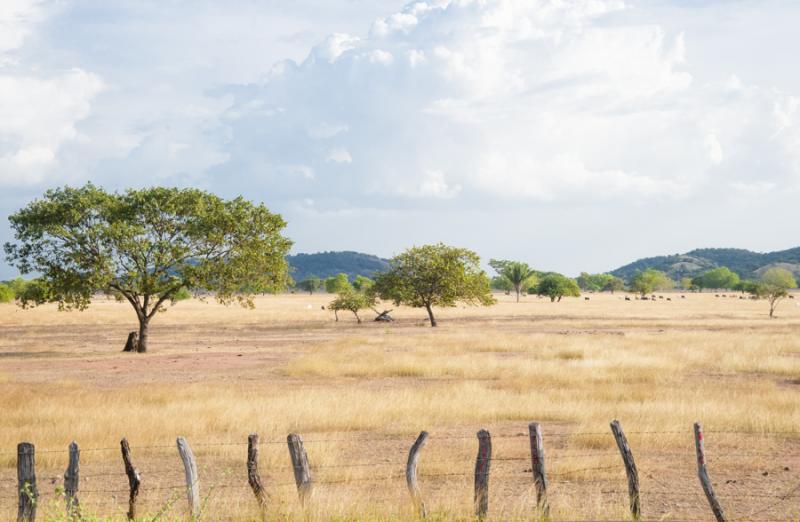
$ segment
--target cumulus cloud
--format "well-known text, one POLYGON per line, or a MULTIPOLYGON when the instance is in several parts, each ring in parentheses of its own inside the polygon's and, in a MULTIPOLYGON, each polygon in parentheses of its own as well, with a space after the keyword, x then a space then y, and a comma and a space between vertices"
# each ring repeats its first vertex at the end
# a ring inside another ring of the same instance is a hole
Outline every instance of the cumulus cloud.
POLYGON ((687 42, 683 32, 670 34, 658 25, 608 20, 630 7, 616 0, 557 2, 546 0, 447 1, 411 2, 400 12, 378 19, 363 39, 336 33, 314 48, 303 62, 282 67, 264 83, 236 93, 235 111, 242 112, 254 96, 281 112, 262 119, 254 115, 232 123, 233 140, 246 139, 257 130, 270 141, 257 152, 250 148, 238 150, 245 155, 280 156, 313 165, 320 183, 303 189, 354 198, 357 194, 435 200, 482 194, 498 200, 510 198, 548 201, 597 200, 619 198, 686 198, 701 192, 707 184, 721 184, 734 194, 753 180, 749 168, 757 156, 772 155, 770 177, 800 187, 797 156, 798 100, 774 90, 729 81, 698 85, 687 67, 687 42))
POLYGON ((9 0, 0 4, 0 115, 0 186, 30 185, 38 182, 58 164, 59 152, 64 144, 82 139, 75 124, 89 115, 92 99, 103 89, 103 82, 98 76, 78 68, 63 72, 49 73, 30 69, 18 63, 13 56, 43 17, 41 2, 30 0, 9 0))

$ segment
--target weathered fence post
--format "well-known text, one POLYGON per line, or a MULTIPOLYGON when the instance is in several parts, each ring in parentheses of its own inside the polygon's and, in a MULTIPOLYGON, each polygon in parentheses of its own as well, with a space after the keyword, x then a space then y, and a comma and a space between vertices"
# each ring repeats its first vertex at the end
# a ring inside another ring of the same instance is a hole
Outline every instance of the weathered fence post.
POLYGON ((258 452, 259 438, 257 434, 250 434, 248 438, 247 467, 248 481, 258 503, 263 518, 266 514, 267 504, 268 498, 261 479, 258 468, 258 452))
POLYGON ((641 502, 638 473, 631 450, 623 430, 618 420, 611 421, 610 426, 618 447, 624 464, 628 480, 628 486, 630 501, 630 509, 634 519, 639 519, 641 516, 641 502))
POLYGON ((24 442, 18 444, 17 459, 18 491, 19 495, 18 514, 17 518, 18 522, 33 522, 36 517, 36 511, 38 496, 38 492, 36 484, 35 467, 35 449, 33 444, 24 442))
POLYGON ((489 492, 489 478, 492 449, 490 433, 482 428, 477 434, 479 445, 475 468, 475 486, 474 493, 475 513, 478 518, 484 518, 488 512, 489 492))
POLYGON ((543 519, 549 518, 549 504, 547 500, 547 488, 548 486, 545 467, 545 457, 541 429, 539 423, 534 422, 529 424, 529 433, 531 452, 531 458, 532 472, 537 495, 537 505, 543 519))
POLYGON ((312 480, 307 455, 303 445, 303 441, 301 436, 296 434, 289 434, 287 440, 299 497, 301 504, 305 506, 306 501, 310 496, 312 492, 312 480))
POLYGON ((408 489, 411 495, 415 508, 419 514, 419 516, 423 518, 427 516, 427 510, 422 497, 420 489, 417 482, 417 465, 420 453, 426 443, 428 436, 428 432, 422 430, 409 452, 406 469, 406 477, 408 489))
POLYGON ((694 423, 694 429, 695 441, 698 469, 698 476, 702 487, 711 507, 712 511, 716 518, 717 522, 725 522, 726 520, 723 510, 715 494, 708 474, 705 455, 703 431, 701 423, 694 423))
POLYGON ((128 520, 135 520, 136 516, 136 504, 141 482, 140 474, 134 466, 132 462, 130 448, 129 444, 126 438, 121 439, 121 451, 126 473, 129 483, 129 509, 127 515, 128 520))
POLYGON ((78 496, 79 484, 79 459, 80 453, 77 443, 73 441, 69 447, 69 461, 68 466, 64 474, 64 486, 66 505, 67 518, 79 518, 80 508, 78 496))
POLYGON ((180 456, 184 467, 188 501, 190 512, 192 519, 197 519, 200 515, 200 502, 199 481, 196 461, 191 448, 186 439, 182 437, 178 437, 176 442, 180 456))

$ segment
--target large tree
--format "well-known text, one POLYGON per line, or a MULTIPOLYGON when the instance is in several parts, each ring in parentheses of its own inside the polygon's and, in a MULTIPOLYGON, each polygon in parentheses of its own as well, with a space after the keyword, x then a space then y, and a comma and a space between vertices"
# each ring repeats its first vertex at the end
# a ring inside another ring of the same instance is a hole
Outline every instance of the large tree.
POLYGON ((748 289, 756 298, 763 298, 767 300, 770 306, 769 313, 769 317, 773 318, 775 309, 780 301, 788 295, 788 291, 797 287, 797 283, 792 273, 784 268, 774 267, 765 271, 758 282, 748 289))
POLYGON ((61 309, 85 309, 96 292, 104 292, 129 303, 135 310, 139 325, 138 340, 132 347, 139 352, 147 352, 149 324, 153 317, 185 289, 195 292, 213 293, 218 301, 227 305, 238 300, 243 306, 253 307, 253 293, 283 289, 289 279, 285 257, 292 243, 281 234, 285 221, 261 204, 254 204, 240 197, 229 201, 197 189, 153 188, 110 193, 90 183, 80 188, 67 187, 52 190, 9 217, 17 242, 5 244, 7 259, 23 273, 38 273, 41 277, 22 298, 23 306, 56 301, 61 309))
POLYGON ((739 276, 726 267, 719 267, 707 271, 701 275, 692 280, 693 284, 701 288, 712 289, 734 289, 740 280, 739 276))
POLYGON ((526 263, 514 261, 497 260, 491 259, 489 264, 498 274, 498 276, 507 282, 507 287, 516 292, 516 301, 519 302, 522 290, 532 285, 536 277, 536 271, 529 267, 526 263))
POLYGON ((492 297, 488 277, 479 265, 480 260, 477 254, 467 249, 457 248, 440 243, 411 248, 390 260, 390 269, 376 277, 374 292, 382 299, 391 300, 397 305, 404 304, 413 307, 425 307, 432 327, 438 326, 433 311, 433 307, 453 307, 458 303, 488 305, 494 304, 496 300, 492 297))

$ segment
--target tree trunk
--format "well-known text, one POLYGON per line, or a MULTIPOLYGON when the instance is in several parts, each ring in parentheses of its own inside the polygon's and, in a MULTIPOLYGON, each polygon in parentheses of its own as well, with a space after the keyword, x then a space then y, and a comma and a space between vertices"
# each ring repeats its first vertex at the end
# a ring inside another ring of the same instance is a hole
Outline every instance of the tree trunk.
POLYGON ((137 353, 147 353, 148 341, 149 318, 139 318, 139 337, 137 347, 137 353))
POLYGON ((357 323, 360 324, 362 322, 357 312, 358 311, 355 311, 353 312, 357 320, 357 323))
POLYGON ((431 305, 427 304, 429 305, 426 305, 426 309, 428 313, 430 321, 430 323, 432 327, 436 327, 437 323, 433 313, 431 305))
POLYGON ((516 289, 516 302, 518 303, 520 300, 520 296, 521 290, 518 286, 516 289))

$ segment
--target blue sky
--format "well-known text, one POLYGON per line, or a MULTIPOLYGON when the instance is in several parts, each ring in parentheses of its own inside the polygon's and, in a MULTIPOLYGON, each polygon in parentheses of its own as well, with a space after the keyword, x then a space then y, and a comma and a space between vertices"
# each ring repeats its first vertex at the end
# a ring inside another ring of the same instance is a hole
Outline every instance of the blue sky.
MULTIPOLYGON (((639 257, 719 245, 768 250, 798 246, 796 201, 800 192, 800 72, 796 66, 800 4, 791 1, 455 0, 198 1, 168 0, 5 0, 0 3, 0 243, 10 239, 6 216, 50 187, 91 181, 110 189, 156 185, 198 186, 226 196, 245 195, 286 216, 296 252, 355 249, 388 257, 413 244, 441 241, 472 248, 484 257, 521 259, 539 268, 569 273, 609 270, 639 257)), ((16 273, 0 261, 0 279, 16 273)))

